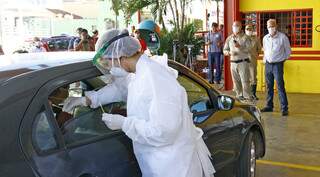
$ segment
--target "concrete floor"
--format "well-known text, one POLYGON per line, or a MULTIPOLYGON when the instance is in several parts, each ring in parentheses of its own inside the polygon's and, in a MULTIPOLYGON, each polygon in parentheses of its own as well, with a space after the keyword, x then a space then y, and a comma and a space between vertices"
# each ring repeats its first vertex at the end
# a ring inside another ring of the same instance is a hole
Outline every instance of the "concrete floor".
MULTIPOLYGON (((289 117, 282 117, 281 115, 278 98, 276 95, 274 100, 275 106, 273 113, 262 113, 263 122, 265 129, 267 147, 267 151, 265 157, 257 162, 257 177, 320 177, 320 113, 320 94, 288 94, 289 110, 289 117)), ((258 93, 260 100, 257 104, 259 108, 263 107, 265 103, 264 93, 258 93)))

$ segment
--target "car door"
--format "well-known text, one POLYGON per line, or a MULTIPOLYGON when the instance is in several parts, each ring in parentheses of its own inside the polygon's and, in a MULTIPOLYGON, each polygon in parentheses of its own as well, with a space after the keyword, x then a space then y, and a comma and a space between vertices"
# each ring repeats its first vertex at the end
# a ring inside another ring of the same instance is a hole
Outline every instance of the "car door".
POLYGON ((215 168, 217 172, 215 176, 222 176, 226 177, 231 176, 233 172, 232 165, 236 157, 235 140, 237 136, 232 119, 233 115, 228 111, 223 111, 219 110, 217 103, 217 95, 210 91, 211 88, 206 87, 199 82, 196 77, 191 77, 187 75, 180 74, 178 78, 179 83, 186 89, 188 96, 188 100, 190 108, 193 113, 193 117, 195 124, 203 129, 204 133, 203 137, 212 155, 212 161, 215 168))
POLYGON ((22 147, 31 165, 40 176, 51 177, 114 177, 141 176, 139 168, 133 153, 131 140, 120 131, 113 131, 107 128, 101 120, 102 111, 98 109, 93 109, 83 114, 79 114, 66 122, 63 127, 59 127, 56 118, 48 101, 49 94, 54 90, 64 85, 80 80, 98 76, 100 73, 94 68, 73 72, 54 79, 45 84, 38 92, 31 103, 23 119, 20 133, 22 147))

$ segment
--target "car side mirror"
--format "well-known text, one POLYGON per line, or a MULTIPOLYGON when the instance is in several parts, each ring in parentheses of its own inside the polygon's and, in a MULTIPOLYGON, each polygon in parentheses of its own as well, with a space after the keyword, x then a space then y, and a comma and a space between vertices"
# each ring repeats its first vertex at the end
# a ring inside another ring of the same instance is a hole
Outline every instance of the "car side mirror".
POLYGON ((221 95, 219 96, 218 97, 218 106, 220 110, 222 110, 227 111, 232 109, 234 105, 234 99, 232 97, 225 95, 221 95))

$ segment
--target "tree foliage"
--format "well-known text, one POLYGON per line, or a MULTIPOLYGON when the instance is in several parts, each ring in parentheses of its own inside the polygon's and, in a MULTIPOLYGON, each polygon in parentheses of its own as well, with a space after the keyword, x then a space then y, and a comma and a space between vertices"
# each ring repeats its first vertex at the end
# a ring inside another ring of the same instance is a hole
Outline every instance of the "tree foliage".
POLYGON ((173 59, 173 40, 178 40, 177 53, 177 61, 181 63, 184 63, 187 55, 187 49, 185 45, 191 44, 195 45, 192 51, 194 57, 195 56, 200 54, 200 50, 204 43, 204 39, 201 37, 196 37, 195 33, 196 33, 197 29, 194 23, 190 23, 192 24, 188 24, 180 31, 179 31, 175 28, 174 30, 169 32, 165 30, 161 30, 161 36, 160 40, 161 44, 159 52, 160 54, 167 53, 169 57, 169 58, 173 59))

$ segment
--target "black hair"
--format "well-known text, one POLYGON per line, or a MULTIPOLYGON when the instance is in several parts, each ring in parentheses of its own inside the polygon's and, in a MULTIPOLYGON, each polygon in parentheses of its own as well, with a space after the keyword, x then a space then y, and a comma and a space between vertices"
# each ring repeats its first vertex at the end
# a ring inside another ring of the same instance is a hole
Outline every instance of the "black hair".
POLYGON ((83 29, 82 28, 81 33, 84 32, 88 34, 88 30, 87 29, 83 29))
POLYGON ((76 30, 77 32, 81 32, 83 29, 80 27, 79 26, 76 30))
POLYGON ((218 27, 218 24, 214 22, 212 23, 212 27, 218 27))

